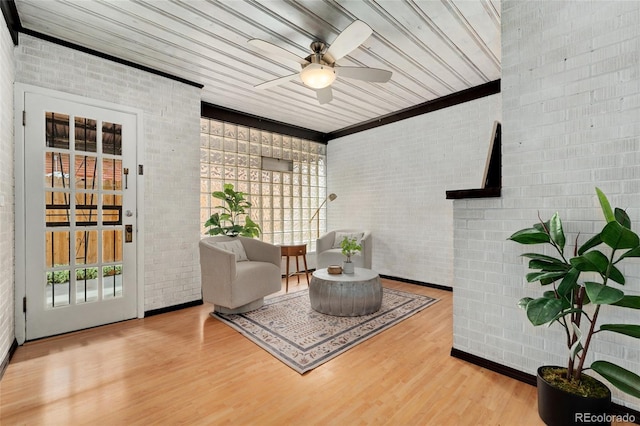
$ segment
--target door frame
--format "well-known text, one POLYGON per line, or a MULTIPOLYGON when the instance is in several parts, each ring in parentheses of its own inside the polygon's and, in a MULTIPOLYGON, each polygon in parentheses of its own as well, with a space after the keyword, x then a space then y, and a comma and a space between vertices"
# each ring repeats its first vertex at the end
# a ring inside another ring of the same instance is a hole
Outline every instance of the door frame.
MULTIPOLYGON (((37 94, 66 101, 112 110, 135 115, 136 119, 136 164, 143 165, 144 154, 143 110, 113 103, 22 83, 14 83, 14 131, 15 153, 14 169, 15 183, 15 273, 14 287, 15 323, 15 338, 21 346, 26 340, 26 314, 23 310, 23 301, 26 296, 26 265, 27 261, 26 244, 26 200, 25 171, 25 130, 23 124, 23 112, 25 108, 25 98, 28 93, 37 94)), ((136 270, 135 274, 136 280, 137 318, 144 318, 144 186, 144 176, 135 172, 136 182, 136 270)))

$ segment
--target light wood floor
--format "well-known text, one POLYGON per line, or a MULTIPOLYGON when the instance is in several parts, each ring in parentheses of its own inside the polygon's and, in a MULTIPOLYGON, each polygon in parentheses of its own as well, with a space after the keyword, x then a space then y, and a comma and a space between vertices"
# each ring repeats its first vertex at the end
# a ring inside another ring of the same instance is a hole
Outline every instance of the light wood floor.
MULTIPOLYGON (((18 348, 0 383, 0 424, 115 425, 155 424, 312 425, 542 425, 537 414, 535 388, 452 357, 452 293, 383 279, 384 286, 440 298, 439 302, 304 375, 300 375, 232 329, 208 315, 211 308, 209 304, 142 319, 129 321, 28 343, 18 348)), ((304 276, 300 285, 290 281, 290 292, 306 288, 304 276)))

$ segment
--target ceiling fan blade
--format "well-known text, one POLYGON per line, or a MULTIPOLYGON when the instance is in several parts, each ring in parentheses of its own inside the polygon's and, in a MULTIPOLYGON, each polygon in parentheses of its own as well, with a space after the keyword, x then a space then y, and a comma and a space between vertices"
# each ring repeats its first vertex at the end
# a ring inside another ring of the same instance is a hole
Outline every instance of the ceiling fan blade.
POLYGON ((300 64, 305 65, 309 63, 306 59, 302 58, 291 52, 285 49, 263 40, 257 39, 248 40, 248 44, 262 51, 272 55, 267 55, 272 59, 286 59, 300 64))
POLYGON ((317 98, 320 104, 325 104, 331 102, 333 98, 331 86, 324 87, 326 88, 316 90, 316 92, 317 98))
POLYGON ((340 33, 328 49, 323 58, 326 62, 332 64, 351 52, 363 43, 373 32, 371 28, 367 24, 362 21, 356 20, 340 33))
POLYGON ((384 83, 389 81, 392 75, 391 71, 381 69, 364 67, 334 67, 337 76, 341 77, 361 80, 371 82, 384 83))
POLYGON ((264 82, 254 86, 256 88, 261 89, 265 89, 280 85, 281 84, 285 83, 291 80, 299 75, 298 73, 293 73, 295 74, 288 75, 264 82))

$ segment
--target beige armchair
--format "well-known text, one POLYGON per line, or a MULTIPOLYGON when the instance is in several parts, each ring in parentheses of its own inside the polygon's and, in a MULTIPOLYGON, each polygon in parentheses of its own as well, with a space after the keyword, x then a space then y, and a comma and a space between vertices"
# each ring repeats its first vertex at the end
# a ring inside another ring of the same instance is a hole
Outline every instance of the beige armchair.
POLYGON ((280 247, 254 239, 243 237, 214 236, 203 238, 199 244, 203 301, 214 304, 214 311, 221 313, 242 313, 260 308, 263 304, 265 296, 281 290, 281 254, 280 247))
POLYGON ((330 265, 341 265, 346 258, 341 252, 340 243, 345 235, 356 237, 359 241, 362 247, 362 251, 350 258, 354 266, 369 269, 372 267, 372 239, 371 232, 366 230, 346 229, 338 229, 340 230, 331 231, 325 234, 316 240, 316 269, 325 268, 330 265))

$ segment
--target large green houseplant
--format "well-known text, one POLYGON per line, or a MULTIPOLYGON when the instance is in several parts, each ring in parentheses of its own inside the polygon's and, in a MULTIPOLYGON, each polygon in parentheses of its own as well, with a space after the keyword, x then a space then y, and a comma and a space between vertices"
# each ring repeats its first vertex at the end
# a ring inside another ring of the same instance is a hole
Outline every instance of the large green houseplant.
POLYGON ((235 191, 233 184, 224 184, 224 191, 216 191, 211 194, 214 198, 222 200, 226 204, 216 207, 222 210, 222 213, 213 213, 203 226, 209 228, 206 232, 210 235, 224 235, 234 237, 239 236, 252 237, 259 237, 261 233, 261 228, 248 216, 248 210, 252 205, 245 197, 244 192, 235 191), (241 222, 244 215, 244 223, 241 222))
POLYGON ((590 390, 586 388, 583 372, 590 368, 598 373, 618 389, 640 399, 640 376, 609 361, 595 360, 588 368, 585 363, 594 335, 605 332, 616 333, 640 339, 640 326, 633 324, 602 324, 597 328, 598 316, 605 305, 609 309, 640 309, 640 296, 626 295, 618 286, 625 285, 625 277, 617 267, 623 260, 640 256, 640 240, 637 234, 631 230, 631 221, 626 212, 619 208, 612 209, 606 196, 600 189, 595 188, 606 222, 601 231, 580 246, 576 237, 573 258, 565 255, 566 239, 561 220, 557 212, 550 220, 516 232, 508 238, 520 244, 544 244, 550 246, 555 255, 536 253, 526 253, 521 255, 529 259, 529 268, 534 271, 526 275, 527 282, 538 282, 547 290, 538 298, 525 297, 519 301, 519 306, 525 310, 528 319, 534 326, 558 324, 564 329, 567 349, 567 363, 557 386, 584 396, 589 396, 590 390), (584 272, 587 277, 586 281, 580 279, 584 272))

